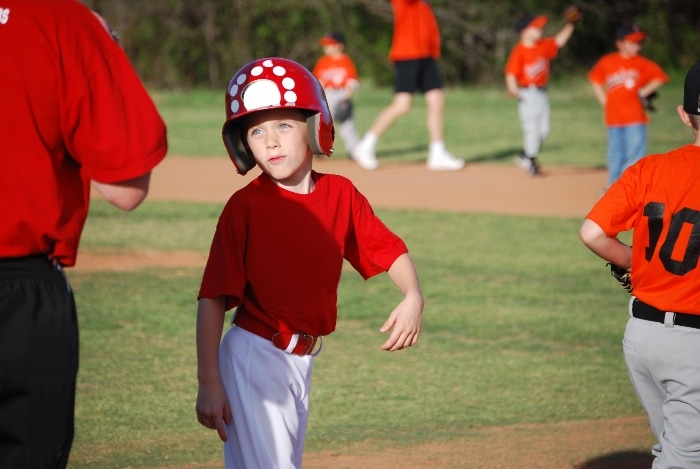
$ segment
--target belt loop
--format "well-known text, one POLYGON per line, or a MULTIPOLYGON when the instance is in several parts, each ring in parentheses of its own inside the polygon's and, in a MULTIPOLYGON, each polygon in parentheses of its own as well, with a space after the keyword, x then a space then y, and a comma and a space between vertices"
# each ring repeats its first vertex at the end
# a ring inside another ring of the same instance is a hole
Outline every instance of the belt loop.
POLYGON ((674 327, 675 319, 676 314, 673 312, 665 312, 664 325, 668 328, 672 328, 674 327))
POLYGON ((64 270, 62 265, 56 258, 49 256, 49 259, 52 263, 55 269, 60 272, 64 279, 66 283, 67 289, 70 293, 71 291, 71 286, 67 276, 64 270))
POLYGON ((628 313, 630 317, 630 318, 634 317, 633 312, 633 307, 635 300, 636 302, 636 297, 634 296, 633 295, 630 299, 628 306, 628 313))

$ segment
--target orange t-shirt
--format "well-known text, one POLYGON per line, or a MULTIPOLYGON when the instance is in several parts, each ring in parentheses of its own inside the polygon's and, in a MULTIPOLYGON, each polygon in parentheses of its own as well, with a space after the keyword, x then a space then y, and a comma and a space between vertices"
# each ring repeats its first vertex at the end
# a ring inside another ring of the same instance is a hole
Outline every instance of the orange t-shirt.
POLYGON ((393 10, 394 24, 392 43, 389 55, 390 61, 422 59, 427 57, 440 58, 441 39, 437 22, 429 4, 423 0, 391 0, 393 10))
POLYGON ((559 49, 554 38, 544 38, 537 42, 534 47, 526 47, 520 42, 515 46, 511 52, 505 67, 505 73, 514 75, 519 86, 524 87, 532 85, 543 87, 547 85, 550 74, 550 60, 556 57, 559 49))
POLYGON ((312 72, 320 82, 324 88, 338 89, 353 88, 357 88, 359 84, 356 68, 353 62, 347 54, 343 54, 336 57, 328 55, 324 55, 319 58, 314 67, 312 72))
POLYGON ((649 120, 639 96, 639 89, 655 79, 668 83, 669 77, 658 65, 650 60, 638 55, 630 58, 625 58, 618 52, 613 52, 602 57, 589 72, 588 77, 590 82, 600 85, 604 88, 607 97, 604 115, 606 126, 619 126, 639 124, 647 124, 649 120))
POLYGON ((615 236, 620 232, 633 229, 632 244, 633 248, 631 278, 635 296, 660 310, 700 314, 700 270, 697 265, 700 255, 700 183, 700 146, 686 145, 665 154, 647 156, 626 170, 591 210, 586 217, 599 225, 608 236, 615 236))

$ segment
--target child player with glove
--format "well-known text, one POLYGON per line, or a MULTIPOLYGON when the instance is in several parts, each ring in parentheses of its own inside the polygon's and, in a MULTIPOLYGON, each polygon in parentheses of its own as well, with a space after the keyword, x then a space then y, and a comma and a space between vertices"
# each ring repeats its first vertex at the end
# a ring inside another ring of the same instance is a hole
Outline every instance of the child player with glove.
POLYGON ((323 87, 337 133, 341 138, 350 157, 354 157, 353 152, 360 139, 356 127, 353 112, 353 96, 359 87, 359 83, 357 71, 353 61, 345 51, 345 39, 343 35, 337 32, 328 32, 318 40, 324 53, 317 61, 312 71, 323 87))
POLYGON ((629 316, 623 340, 623 353, 633 386, 642 405, 648 414, 653 434, 658 440, 651 450, 655 457, 653 468, 700 468, 700 346, 700 240, 696 234, 700 225, 700 88, 700 61, 688 71, 685 81, 683 105, 678 106, 677 111, 683 124, 693 130, 693 142, 664 154, 646 156, 624 171, 588 214, 580 229, 580 235, 584 244, 600 257, 622 269, 631 270, 631 290, 633 294, 628 308, 629 316), (618 241, 618 233, 633 229, 632 247, 618 241))
POLYGON ((603 108, 608 140, 607 159, 609 174, 609 185, 616 181, 625 169, 646 154, 648 116, 645 111, 645 103, 648 109, 648 99, 655 94, 656 90, 669 80, 668 75, 655 63, 639 54, 647 34, 634 24, 624 24, 616 30, 615 42, 618 51, 607 54, 600 58, 590 71, 588 77, 597 99, 603 108))
POLYGON ((224 445, 225 468, 300 468, 307 425, 312 368, 323 338, 335 330, 337 314, 337 293, 344 259, 348 261, 365 279, 386 271, 403 296, 379 331, 390 334, 381 349, 392 352, 414 345, 420 333, 424 301, 415 269, 404 242, 381 222, 364 196, 344 177, 316 172, 311 168, 315 154, 331 156, 334 137, 333 121, 321 86, 311 72, 295 62, 277 57, 253 61, 238 71, 231 80, 226 95, 227 119, 223 128, 224 143, 238 172, 243 175, 257 165, 263 172, 231 196, 219 218, 198 297, 197 344, 199 389, 196 407, 199 423, 216 430, 224 445), (233 308, 232 326, 221 340, 225 312, 233 308))
POLYGON ((518 114, 523 135, 523 149, 516 158, 515 163, 533 176, 541 173, 538 155, 546 138, 550 135, 551 129, 550 115, 551 111, 547 93, 547 87, 550 76, 550 63, 558 54, 560 49, 566 45, 574 32, 575 25, 581 21, 582 13, 575 7, 569 7, 564 14, 566 23, 554 37, 543 37, 543 29, 548 21, 548 17, 527 13, 522 15, 516 20, 515 28, 521 38, 511 51, 504 69, 505 82, 508 95, 518 100, 518 114))

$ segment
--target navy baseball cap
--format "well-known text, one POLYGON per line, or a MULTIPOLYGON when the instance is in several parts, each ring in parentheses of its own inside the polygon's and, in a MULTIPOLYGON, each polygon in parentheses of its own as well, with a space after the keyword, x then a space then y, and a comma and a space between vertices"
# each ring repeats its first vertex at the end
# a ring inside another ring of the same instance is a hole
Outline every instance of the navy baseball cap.
POLYGON ((699 101, 700 97, 700 61, 697 61, 686 74, 684 86, 684 101, 683 108, 686 113, 694 115, 700 115, 700 105, 699 101))

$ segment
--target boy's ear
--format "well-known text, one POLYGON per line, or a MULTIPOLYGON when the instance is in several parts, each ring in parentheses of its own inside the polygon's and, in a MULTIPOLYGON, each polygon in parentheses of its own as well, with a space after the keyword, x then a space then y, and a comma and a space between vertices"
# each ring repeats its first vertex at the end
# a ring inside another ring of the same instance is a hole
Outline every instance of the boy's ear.
POLYGON ((687 112, 684 110, 683 105, 678 105, 676 109, 679 116, 681 120, 685 125, 689 127, 693 127, 693 125, 689 116, 687 112))

